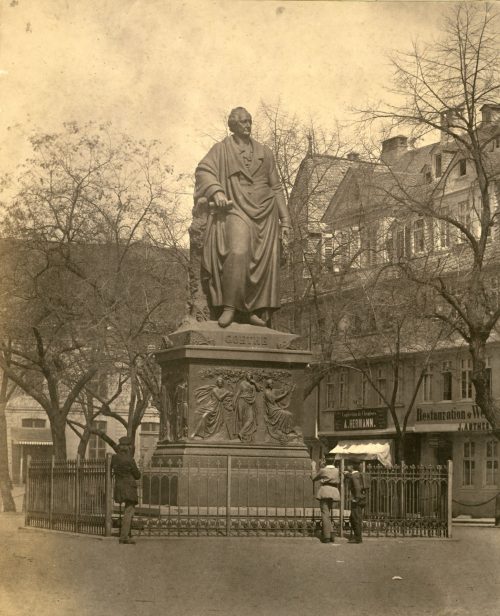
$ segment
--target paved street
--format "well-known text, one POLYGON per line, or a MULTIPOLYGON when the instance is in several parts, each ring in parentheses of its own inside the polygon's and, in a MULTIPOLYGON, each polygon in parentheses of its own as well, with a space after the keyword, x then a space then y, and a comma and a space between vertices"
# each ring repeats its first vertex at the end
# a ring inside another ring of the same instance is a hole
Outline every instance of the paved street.
POLYGON ((289 538, 195 538, 139 539, 136 546, 119 545, 116 540, 66 535, 19 528, 23 519, 18 515, 0 514, 0 565, 2 573, 0 585, 0 615, 5 616, 114 616, 170 614, 174 616, 295 616, 325 614, 340 616, 497 616, 500 610, 500 528, 456 528, 453 540, 409 539, 369 539, 360 545, 327 545, 313 539, 289 538))

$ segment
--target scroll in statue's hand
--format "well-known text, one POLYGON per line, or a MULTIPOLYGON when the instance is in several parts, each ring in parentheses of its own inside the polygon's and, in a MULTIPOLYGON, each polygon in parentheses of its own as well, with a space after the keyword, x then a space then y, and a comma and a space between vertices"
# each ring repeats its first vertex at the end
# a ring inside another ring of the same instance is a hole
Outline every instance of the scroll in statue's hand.
POLYGON ((219 208, 227 208, 231 202, 227 200, 226 196, 223 192, 219 191, 220 192, 216 192, 213 196, 213 201, 216 207, 219 208))

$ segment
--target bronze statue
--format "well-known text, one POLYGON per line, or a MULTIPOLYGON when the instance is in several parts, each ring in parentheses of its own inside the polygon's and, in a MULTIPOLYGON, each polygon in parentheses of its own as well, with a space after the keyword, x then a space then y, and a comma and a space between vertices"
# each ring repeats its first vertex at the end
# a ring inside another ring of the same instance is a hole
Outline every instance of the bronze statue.
POLYGON ((272 312, 279 307, 279 289, 280 227, 283 244, 288 243, 290 224, 288 211, 273 155, 270 149, 251 138, 252 117, 243 107, 237 107, 229 114, 228 125, 232 135, 215 144, 199 164, 196 170, 195 205, 203 201, 210 204, 201 257, 202 279, 205 278, 209 305, 215 309, 220 327, 228 327, 236 318, 254 325, 265 326, 272 312))

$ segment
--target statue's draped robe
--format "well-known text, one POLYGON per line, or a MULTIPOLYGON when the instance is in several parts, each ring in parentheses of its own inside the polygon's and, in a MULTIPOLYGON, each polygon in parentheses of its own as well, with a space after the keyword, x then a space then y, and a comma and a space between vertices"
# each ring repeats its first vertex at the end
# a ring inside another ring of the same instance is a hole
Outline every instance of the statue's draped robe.
POLYGON ((244 313, 265 309, 273 310, 279 307, 279 223, 280 219, 288 225, 288 213, 272 152, 269 148, 251 140, 253 152, 252 160, 247 169, 233 136, 214 145, 196 169, 195 201, 204 197, 210 202, 216 192, 222 191, 233 204, 229 210, 211 209, 208 219, 202 258, 203 274, 207 277, 211 304, 215 307, 230 306, 244 313))

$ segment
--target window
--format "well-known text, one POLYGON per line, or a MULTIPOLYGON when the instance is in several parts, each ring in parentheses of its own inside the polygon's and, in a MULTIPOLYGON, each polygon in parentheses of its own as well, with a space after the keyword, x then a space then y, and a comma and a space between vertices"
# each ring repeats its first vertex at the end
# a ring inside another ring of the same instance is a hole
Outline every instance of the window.
MULTIPOLYGON (((445 220, 437 220, 437 232, 436 245, 438 249, 444 249, 449 248, 450 244, 450 223, 445 220)), ((442 208, 441 214, 444 216, 449 216, 449 207, 442 208)))
MULTIPOLYGON (((463 201, 458 204, 457 219, 466 229, 470 231, 472 223, 471 214, 471 209, 469 205, 468 201, 463 201)), ((464 241, 464 237, 460 230, 458 233, 458 241, 464 241)))
POLYGON ((459 175, 461 176, 465 176, 467 172, 467 163, 466 159, 463 159, 459 160, 459 175))
POLYGON ((348 404, 348 371, 346 368, 342 368, 339 374, 339 407, 342 408, 346 407, 348 404))
POLYGON ((397 387, 396 397, 395 402, 400 405, 403 401, 403 366, 401 365, 400 364, 398 372, 397 387))
POLYGON ((435 157, 435 176, 437 177, 441 177, 442 173, 442 158, 441 154, 437 154, 435 157))
POLYGON ((28 418, 23 418, 22 421, 22 427, 35 428, 45 428, 46 426, 46 420, 44 419, 28 418))
POLYGON ((444 361, 442 364, 442 369, 441 373, 442 377, 442 400, 452 400, 453 398, 452 384, 453 378, 451 365, 451 361, 444 361))
POLYGON ((367 375, 363 373, 361 376, 361 402, 363 407, 367 406, 368 404, 368 387, 369 387, 367 375))
POLYGON ((472 374, 472 359, 465 359, 461 361, 461 400, 472 400, 472 382, 471 378, 472 374))
POLYGON ((326 388, 326 404, 327 408, 334 408, 334 397, 335 389, 334 376, 333 372, 330 372, 327 377, 326 388))
POLYGON ((377 375, 377 403, 380 407, 385 404, 384 397, 386 395, 386 391, 387 383, 383 369, 379 367, 377 375))
POLYGON ((141 433, 158 433, 159 431, 159 423, 157 422, 143 422, 141 425, 141 433))
POLYGON ((423 377, 422 384, 422 401, 427 402, 432 401, 432 380, 433 376, 432 371, 432 365, 427 366, 423 377))
POLYGON ((497 309, 500 305, 500 276, 493 276, 489 278, 487 289, 488 291, 488 299, 490 303, 490 308, 492 312, 497 309))
POLYGON ((492 371, 490 365, 490 358, 488 357, 486 358, 485 359, 485 368, 487 383, 487 388, 491 396, 492 392, 492 371))
POLYGON ((405 225, 396 229, 396 255, 398 259, 402 259, 411 257, 411 229, 409 225, 405 225))
POLYGON ((498 485, 498 442, 495 440, 491 440, 486 442, 485 479, 485 485, 490 486, 494 486, 498 485))
POLYGON ((322 255, 325 266, 331 268, 333 264, 333 239, 332 234, 323 234, 322 250, 323 254, 322 255))
POLYGON ((423 219, 419 219, 414 222, 413 229, 413 249, 415 253, 423 253, 425 248, 425 224, 423 219))
MULTIPOLYGON (((88 459, 101 459, 105 458, 106 450, 106 443, 96 434, 92 434, 89 440, 88 447, 88 459)), ((96 421, 92 423, 92 427, 106 432, 107 422, 105 421, 96 421)))
POLYGON ((464 442, 463 469, 462 486, 474 486, 475 459, 475 443, 471 441, 464 442))

